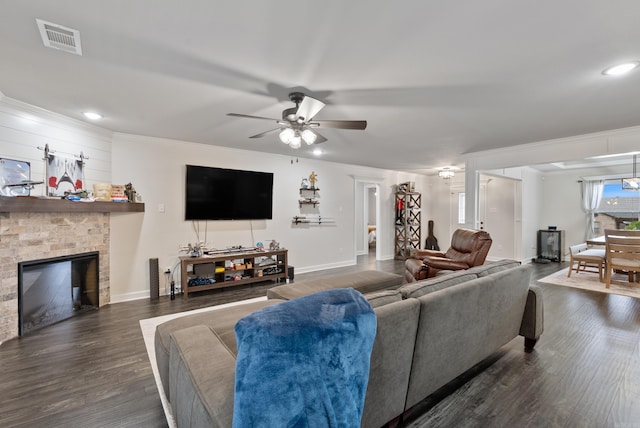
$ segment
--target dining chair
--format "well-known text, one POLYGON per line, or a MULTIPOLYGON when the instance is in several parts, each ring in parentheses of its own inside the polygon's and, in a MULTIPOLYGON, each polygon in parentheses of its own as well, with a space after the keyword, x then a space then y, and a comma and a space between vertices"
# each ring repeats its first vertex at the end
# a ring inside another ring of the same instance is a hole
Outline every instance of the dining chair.
POLYGON ((588 248, 587 243, 583 243, 571 246, 570 247, 570 264, 568 273, 568 277, 570 277, 573 270, 577 273, 581 271, 586 272, 597 272, 599 275, 599 281, 603 283, 603 272, 605 268, 606 254, 605 249, 597 248, 599 249, 588 248))
POLYGON ((606 256, 606 267, 605 280, 606 288, 610 288, 611 283, 622 285, 629 285, 633 283, 637 286, 640 278, 640 231, 634 230, 605 230, 606 256), (628 272, 628 282, 621 281, 612 279, 612 273, 617 270, 628 272))

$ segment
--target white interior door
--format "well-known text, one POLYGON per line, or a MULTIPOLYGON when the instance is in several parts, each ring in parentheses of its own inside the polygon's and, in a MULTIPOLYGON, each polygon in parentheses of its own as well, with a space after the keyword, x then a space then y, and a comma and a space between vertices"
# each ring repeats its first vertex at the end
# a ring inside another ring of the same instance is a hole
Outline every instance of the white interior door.
POLYGON ((519 247, 521 242, 521 182, 515 179, 481 174, 480 179, 479 206, 480 226, 491 235, 493 241, 488 257, 495 259, 507 258, 512 259, 519 259, 520 255, 519 247))

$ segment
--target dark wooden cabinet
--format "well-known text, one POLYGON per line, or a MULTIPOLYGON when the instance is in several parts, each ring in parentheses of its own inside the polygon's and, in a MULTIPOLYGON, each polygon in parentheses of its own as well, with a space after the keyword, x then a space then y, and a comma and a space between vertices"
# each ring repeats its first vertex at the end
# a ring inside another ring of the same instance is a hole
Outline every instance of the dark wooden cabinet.
POLYGON ((286 279, 288 275, 288 249, 270 251, 228 252, 198 257, 183 256, 179 258, 181 263, 181 285, 184 299, 188 298, 190 293, 200 291, 265 281, 286 279))
POLYGON ((563 231, 559 230, 539 230, 537 240, 538 259, 544 259, 556 262, 561 262, 563 258, 562 242, 563 240, 563 231))

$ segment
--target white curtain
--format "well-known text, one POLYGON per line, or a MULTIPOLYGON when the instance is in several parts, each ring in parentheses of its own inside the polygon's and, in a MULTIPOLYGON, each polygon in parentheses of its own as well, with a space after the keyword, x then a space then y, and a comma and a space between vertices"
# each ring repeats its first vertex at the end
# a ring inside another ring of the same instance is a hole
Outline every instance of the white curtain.
POLYGON ((582 207, 587 216, 586 239, 594 238, 594 224, 595 212, 601 201, 604 188, 604 180, 583 180, 581 184, 582 194, 582 207))

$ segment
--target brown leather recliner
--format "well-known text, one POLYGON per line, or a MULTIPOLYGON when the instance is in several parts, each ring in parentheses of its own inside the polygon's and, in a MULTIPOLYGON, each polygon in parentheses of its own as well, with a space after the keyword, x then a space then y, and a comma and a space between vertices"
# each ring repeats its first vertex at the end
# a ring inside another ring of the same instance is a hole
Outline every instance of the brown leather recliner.
POLYGON ((410 256, 405 262, 405 278, 407 282, 411 282, 435 276, 439 270, 460 270, 483 264, 486 258, 492 243, 490 235, 485 231, 480 231, 468 229, 457 229, 453 234, 450 248, 445 252, 430 250, 414 250, 410 256))

